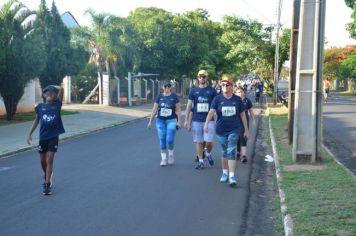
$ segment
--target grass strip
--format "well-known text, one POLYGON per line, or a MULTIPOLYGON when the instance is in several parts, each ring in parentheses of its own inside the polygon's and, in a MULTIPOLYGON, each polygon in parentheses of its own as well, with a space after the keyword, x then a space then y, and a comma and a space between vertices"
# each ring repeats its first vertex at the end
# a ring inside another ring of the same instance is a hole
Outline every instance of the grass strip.
POLYGON ((277 149, 280 161, 282 180, 282 189, 285 191, 288 210, 293 220, 293 231, 294 235, 356 235, 356 182, 348 172, 334 161, 334 160, 326 151, 321 148, 321 160, 314 164, 306 162, 302 163, 294 163, 292 160, 292 146, 288 144, 287 139, 288 117, 284 108, 274 108, 269 111, 271 118, 272 127, 276 141, 277 149))

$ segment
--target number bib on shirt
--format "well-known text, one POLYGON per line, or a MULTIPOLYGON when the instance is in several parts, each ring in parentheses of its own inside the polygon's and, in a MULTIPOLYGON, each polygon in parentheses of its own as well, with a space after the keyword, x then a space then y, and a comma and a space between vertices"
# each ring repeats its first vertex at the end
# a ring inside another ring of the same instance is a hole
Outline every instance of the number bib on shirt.
POLYGON ((223 106, 222 109, 222 116, 227 116, 227 117, 236 115, 236 107, 234 106, 223 106))
POLYGON ((209 104, 207 103, 197 103, 197 112, 208 112, 209 110, 209 104))
POLYGON ((172 109, 166 108, 161 108, 160 111, 160 116, 163 117, 168 117, 172 115, 172 109))

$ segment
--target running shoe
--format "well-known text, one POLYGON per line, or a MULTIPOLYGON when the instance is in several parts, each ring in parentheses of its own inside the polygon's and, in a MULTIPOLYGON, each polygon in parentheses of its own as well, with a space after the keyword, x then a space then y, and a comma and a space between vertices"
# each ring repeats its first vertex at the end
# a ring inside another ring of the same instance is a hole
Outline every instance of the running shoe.
POLYGON ((206 159, 208 160, 210 166, 213 166, 214 164, 214 160, 212 156, 213 155, 206 155, 206 159))
POLYGON ((242 156, 241 162, 245 164, 247 163, 247 159, 246 156, 242 156))
POLYGON ((228 174, 224 173, 223 173, 220 179, 221 184, 222 183, 226 183, 228 180, 228 174))
POLYGON ((44 183, 43 186, 43 195, 51 195, 52 193, 51 188, 51 184, 49 183, 44 183))
POLYGON ((173 165, 174 163, 174 157, 173 156, 169 156, 168 159, 168 165, 173 165))
POLYGON ((167 159, 162 159, 160 163, 161 168, 162 167, 167 166, 167 159))
POLYGON ((204 168, 204 162, 201 162, 199 161, 196 166, 195 169, 199 170, 204 168))
POLYGON ((237 185, 237 178, 234 176, 233 176, 229 178, 229 185, 232 187, 237 185))

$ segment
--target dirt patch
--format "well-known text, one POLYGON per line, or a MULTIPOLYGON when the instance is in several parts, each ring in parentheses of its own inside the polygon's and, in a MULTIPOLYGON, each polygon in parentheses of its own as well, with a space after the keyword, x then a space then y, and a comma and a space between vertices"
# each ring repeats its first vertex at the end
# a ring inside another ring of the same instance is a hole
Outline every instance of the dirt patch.
POLYGON ((289 144, 288 138, 284 138, 280 140, 279 139, 277 143, 282 144, 289 144))
POLYGON ((307 171, 322 170, 326 168, 326 165, 319 165, 301 164, 297 164, 293 165, 285 165, 283 168, 284 171, 307 171))

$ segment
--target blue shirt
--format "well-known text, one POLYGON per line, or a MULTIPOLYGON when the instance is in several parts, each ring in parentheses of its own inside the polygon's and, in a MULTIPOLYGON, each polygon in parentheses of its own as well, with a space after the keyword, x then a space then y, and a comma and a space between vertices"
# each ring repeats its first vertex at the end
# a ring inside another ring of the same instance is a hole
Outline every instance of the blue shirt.
MULTIPOLYGON (((252 102, 251 101, 249 98, 245 97, 246 98, 242 99, 242 102, 244 106, 245 110, 247 125, 248 128, 249 126, 249 117, 248 110, 252 108, 253 106, 252 102)), ((242 126, 243 128, 243 125, 242 126)))
POLYGON ((193 121, 204 122, 205 122, 208 113, 211 105, 211 103, 214 98, 217 94, 216 90, 211 87, 212 86, 206 86, 208 87, 202 88, 196 87, 191 90, 189 94, 189 100, 193 101, 193 107, 192 111, 193 113, 193 121))
POLYGON ((242 101, 240 97, 233 94, 232 97, 228 99, 223 96, 223 94, 220 94, 213 99, 211 106, 211 108, 215 109, 217 114, 216 129, 216 133, 219 135, 224 135, 232 133, 242 134, 243 126, 242 128, 242 123, 240 115, 241 112, 244 112, 244 107, 242 101))
POLYGON ((163 93, 160 93, 157 97, 155 102, 159 105, 158 106, 157 118, 164 120, 175 119, 177 118, 176 109, 176 104, 179 103, 179 99, 177 95, 174 93, 172 93, 168 96, 164 96, 163 93))
POLYGON ((40 140, 47 140, 51 138, 55 137, 65 132, 61 118, 61 114, 60 113, 62 105, 62 102, 57 99, 51 104, 45 103, 41 103, 36 106, 35 109, 36 114, 39 116, 40 120, 40 140))

